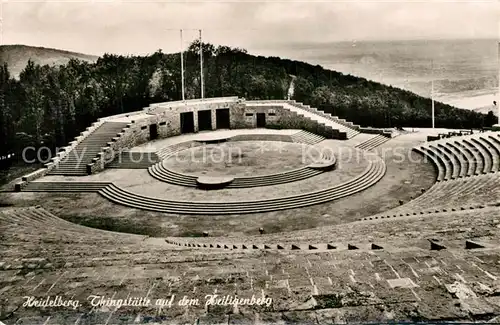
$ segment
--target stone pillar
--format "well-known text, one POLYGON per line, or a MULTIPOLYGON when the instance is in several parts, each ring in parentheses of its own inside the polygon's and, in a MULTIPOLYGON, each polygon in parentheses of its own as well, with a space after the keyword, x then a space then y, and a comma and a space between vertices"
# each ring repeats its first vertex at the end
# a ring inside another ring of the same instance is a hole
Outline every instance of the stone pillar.
POLYGON ((198 109, 196 108, 194 108, 192 112, 193 112, 193 116, 194 122, 193 120, 194 126, 194 132, 199 132, 198 115, 198 109))
POLYGON ((212 130, 216 130, 216 109, 211 109, 211 122, 212 130))

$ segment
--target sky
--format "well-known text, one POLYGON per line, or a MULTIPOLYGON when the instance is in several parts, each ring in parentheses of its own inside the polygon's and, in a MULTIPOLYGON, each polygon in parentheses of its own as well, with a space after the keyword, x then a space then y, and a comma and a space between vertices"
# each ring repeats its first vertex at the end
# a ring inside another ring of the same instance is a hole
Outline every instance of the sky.
POLYGON ((140 1, 120 0, 53 1, 0 0, 2 21, 2 44, 19 44, 48 47, 98 55, 105 53, 128 54, 148 54, 160 49, 166 53, 178 51, 181 45, 179 29, 184 28, 184 47, 198 36, 198 29, 203 29, 203 40, 208 42, 245 48, 252 53, 271 55, 274 49, 292 44, 325 43, 340 41, 481 38, 499 38, 500 0, 449 1, 441 0, 413 1, 382 1, 376 0, 326 1, 313 0, 307 1, 171 1, 161 0, 140 1))

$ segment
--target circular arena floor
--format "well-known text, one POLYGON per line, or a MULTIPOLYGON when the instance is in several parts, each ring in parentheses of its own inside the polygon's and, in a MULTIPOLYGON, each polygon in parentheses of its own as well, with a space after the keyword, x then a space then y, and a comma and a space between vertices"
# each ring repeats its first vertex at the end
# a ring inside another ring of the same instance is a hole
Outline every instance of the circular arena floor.
MULTIPOLYGON (((96 196, 84 204, 93 205, 100 211, 111 209, 128 215, 132 212, 146 216, 158 213, 170 223, 181 224, 180 233, 191 232, 184 228, 196 219, 199 227, 208 227, 205 221, 217 219, 222 231, 233 224, 232 218, 238 218, 242 229, 265 219, 266 228, 271 226, 276 232, 291 229, 304 229, 325 224, 349 222, 397 205, 394 195, 405 195, 404 188, 417 192, 423 184, 415 178, 416 169, 404 170, 394 165, 389 158, 356 148, 359 143, 373 139, 373 135, 359 135, 349 141, 327 140, 311 143, 293 143, 293 136, 301 130, 279 130, 255 129, 206 132, 195 134, 189 134, 153 141, 131 149, 134 152, 156 152, 162 160, 148 169, 107 169, 97 174, 79 177, 47 176, 34 182, 78 182, 105 183, 104 187, 96 186, 96 196), (210 191, 183 184, 170 183, 152 176, 151 168, 157 165, 164 165, 177 172, 191 172, 194 178, 209 177, 229 178, 241 171, 241 178, 261 177, 265 178, 303 168, 308 169, 318 157, 322 157, 326 151, 335 161, 335 168, 304 178, 291 180, 285 183, 266 184, 262 186, 234 188, 228 187, 210 191), (216 154, 241 160, 226 167, 227 161, 203 162, 203 148, 218 148, 216 154), (184 164, 172 159, 172 153, 185 158, 193 155, 197 161, 184 164), (191 216, 187 219, 170 220, 170 216, 191 216), (243 170, 247 167, 253 168, 251 174, 243 170), (233 149, 237 149, 236 155, 228 156, 233 149), (355 204, 361 199, 365 204, 355 204), (303 156, 305 147, 309 153, 303 156), (205 219, 196 216, 211 216, 205 219), (193 143, 198 143, 192 147, 188 147, 193 143), (246 214, 243 219, 237 217, 246 214)), ((410 144, 400 137, 390 140, 399 146, 398 142, 409 148, 410 144)), ((415 168, 424 165, 416 163, 415 168)), ((92 198, 87 193, 83 197, 92 198)), ((425 170, 433 167, 426 165, 425 170)))
POLYGON ((163 163, 165 167, 176 172, 200 176, 251 176, 273 174, 291 170, 306 166, 321 158, 320 151, 315 149, 311 146, 305 144, 295 143, 289 143, 277 141, 237 141, 233 142, 226 142, 218 144, 207 144, 203 146, 187 149, 177 153, 167 158, 163 163))

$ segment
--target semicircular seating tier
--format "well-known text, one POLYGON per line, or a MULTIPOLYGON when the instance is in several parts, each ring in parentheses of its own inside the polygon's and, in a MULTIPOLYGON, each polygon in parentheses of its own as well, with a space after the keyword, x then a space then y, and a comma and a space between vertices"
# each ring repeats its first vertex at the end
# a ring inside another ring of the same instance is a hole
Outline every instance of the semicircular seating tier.
POLYGON ((443 181, 483 174, 498 172, 500 169, 500 134, 497 132, 485 132, 473 135, 442 139, 426 143, 412 149, 418 152, 429 158, 436 168, 438 173, 436 181, 443 181))
POLYGON ((480 209, 488 207, 496 207, 500 205, 500 194, 497 189, 500 185, 500 174, 484 174, 476 176, 456 179, 444 182, 437 182, 433 186, 416 198, 407 202, 402 205, 387 211, 368 217, 363 218, 363 220, 403 217, 438 213, 480 209))
MULTIPOLYGON (((336 161, 335 156, 328 151, 322 153, 321 159, 307 166, 279 173, 263 175, 243 177, 234 177, 229 181, 225 179, 223 186, 217 188, 245 188, 276 185, 299 181, 318 175, 326 171, 332 170, 335 166, 336 161)), ((200 176, 186 174, 177 172, 170 169, 165 166, 164 161, 170 157, 184 150, 204 145, 206 142, 201 139, 197 139, 168 146, 157 151, 156 155, 163 160, 148 168, 149 174, 157 180, 174 185, 190 187, 200 187, 200 176)), ((301 143, 312 145, 316 144, 324 140, 324 137, 319 136, 306 131, 300 131, 290 136, 278 134, 242 134, 223 139, 226 141, 277 141, 301 143)))
MULTIPOLYGON (((326 171, 333 169, 336 161, 333 155, 323 154, 322 159, 319 161, 303 167, 279 173, 263 175, 243 177, 233 177, 231 181, 223 188, 245 188, 265 186, 270 186, 299 181, 315 176, 319 175, 326 171)), ((148 171, 151 176, 160 181, 175 185, 190 187, 198 187, 200 176, 186 174, 177 172, 167 168, 162 161, 148 168, 148 171)))
MULTIPOLYGON (((304 167, 285 172, 272 174, 246 177, 235 177, 223 188, 245 188, 265 186, 270 186, 294 182, 302 180, 322 174, 324 170, 307 166, 304 167)), ((151 176, 160 181, 175 185, 190 187, 197 187, 199 176, 184 174, 173 171, 165 167, 163 163, 160 162, 148 168, 148 170, 151 176)))
POLYGON ((104 197, 115 203, 134 208, 152 211, 181 214, 214 215, 241 214, 267 212, 298 208, 324 203, 354 194, 368 188, 380 180, 384 175, 386 170, 386 166, 383 160, 379 157, 375 155, 367 155, 368 162, 368 166, 362 173, 343 183, 327 188, 307 193, 296 195, 270 199, 249 201, 221 202, 205 202, 177 201, 145 196, 128 191, 113 184, 106 187, 98 191, 104 197))
POLYGON ((20 208, 10 208, 0 211, 0 224, 4 222, 9 223, 15 223, 17 227, 26 226, 33 229, 42 234, 45 242, 53 241, 58 242, 65 234, 68 238, 63 243, 68 243, 69 238, 74 243, 91 242, 93 245, 104 244, 108 242, 113 242, 117 244, 130 244, 139 243, 148 236, 116 232, 83 226, 60 218, 40 207, 24 207, 20 208))

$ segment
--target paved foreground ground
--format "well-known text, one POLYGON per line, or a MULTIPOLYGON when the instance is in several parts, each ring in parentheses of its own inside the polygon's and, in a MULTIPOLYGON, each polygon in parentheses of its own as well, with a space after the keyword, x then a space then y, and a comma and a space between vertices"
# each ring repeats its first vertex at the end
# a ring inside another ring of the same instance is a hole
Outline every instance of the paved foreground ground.
MULTIPOLYGON (((469 321, 498 322, 500 313, 500 178, 498 173, 481 175, 434 184, 436 175, 431 164, 414 160, 396 161, 394 148, 401 148, 411 156, 411 147, 424 141, 427 132, 399 135, 376 149, 388 168, 384 177, 370 188, 346 198, 307 208, 270 213, 218 217, 172 215, 146 212, 115 205, 96 194, 2 193, 0 198, 5 206, 0 213, 0 321, 9 324, 131 324, 150 323, 173 324, 316 324, 399 321, 469 321), (258 231, 261 226, 266 230, 261 236, 258 231)), ((175 194, 175 186, 153 183, 146 173, 134 180, 123 180, 122 186, 150 188, 151 196, 161 188, 171 187, 171 195, 183 195, 195 189, 184 189, 175 194)), ((113 180, 139 171, 120 170, 105 172, 85 179, 113 180)), ((309 179, 297 183, 291 191, 299 191, 313 184, 309 179)), ((283 194, 286 187, 270 186, 267 195, 283 194)), ((362 142, 354 137, 342 145, 354 146, 362 142)), ((315 178, 320 187, 333 179, 315 178)), ((72 179, 51 175, 45 179, 72 179)), ((244 191, 235 198, 245 197, 244 191)))

